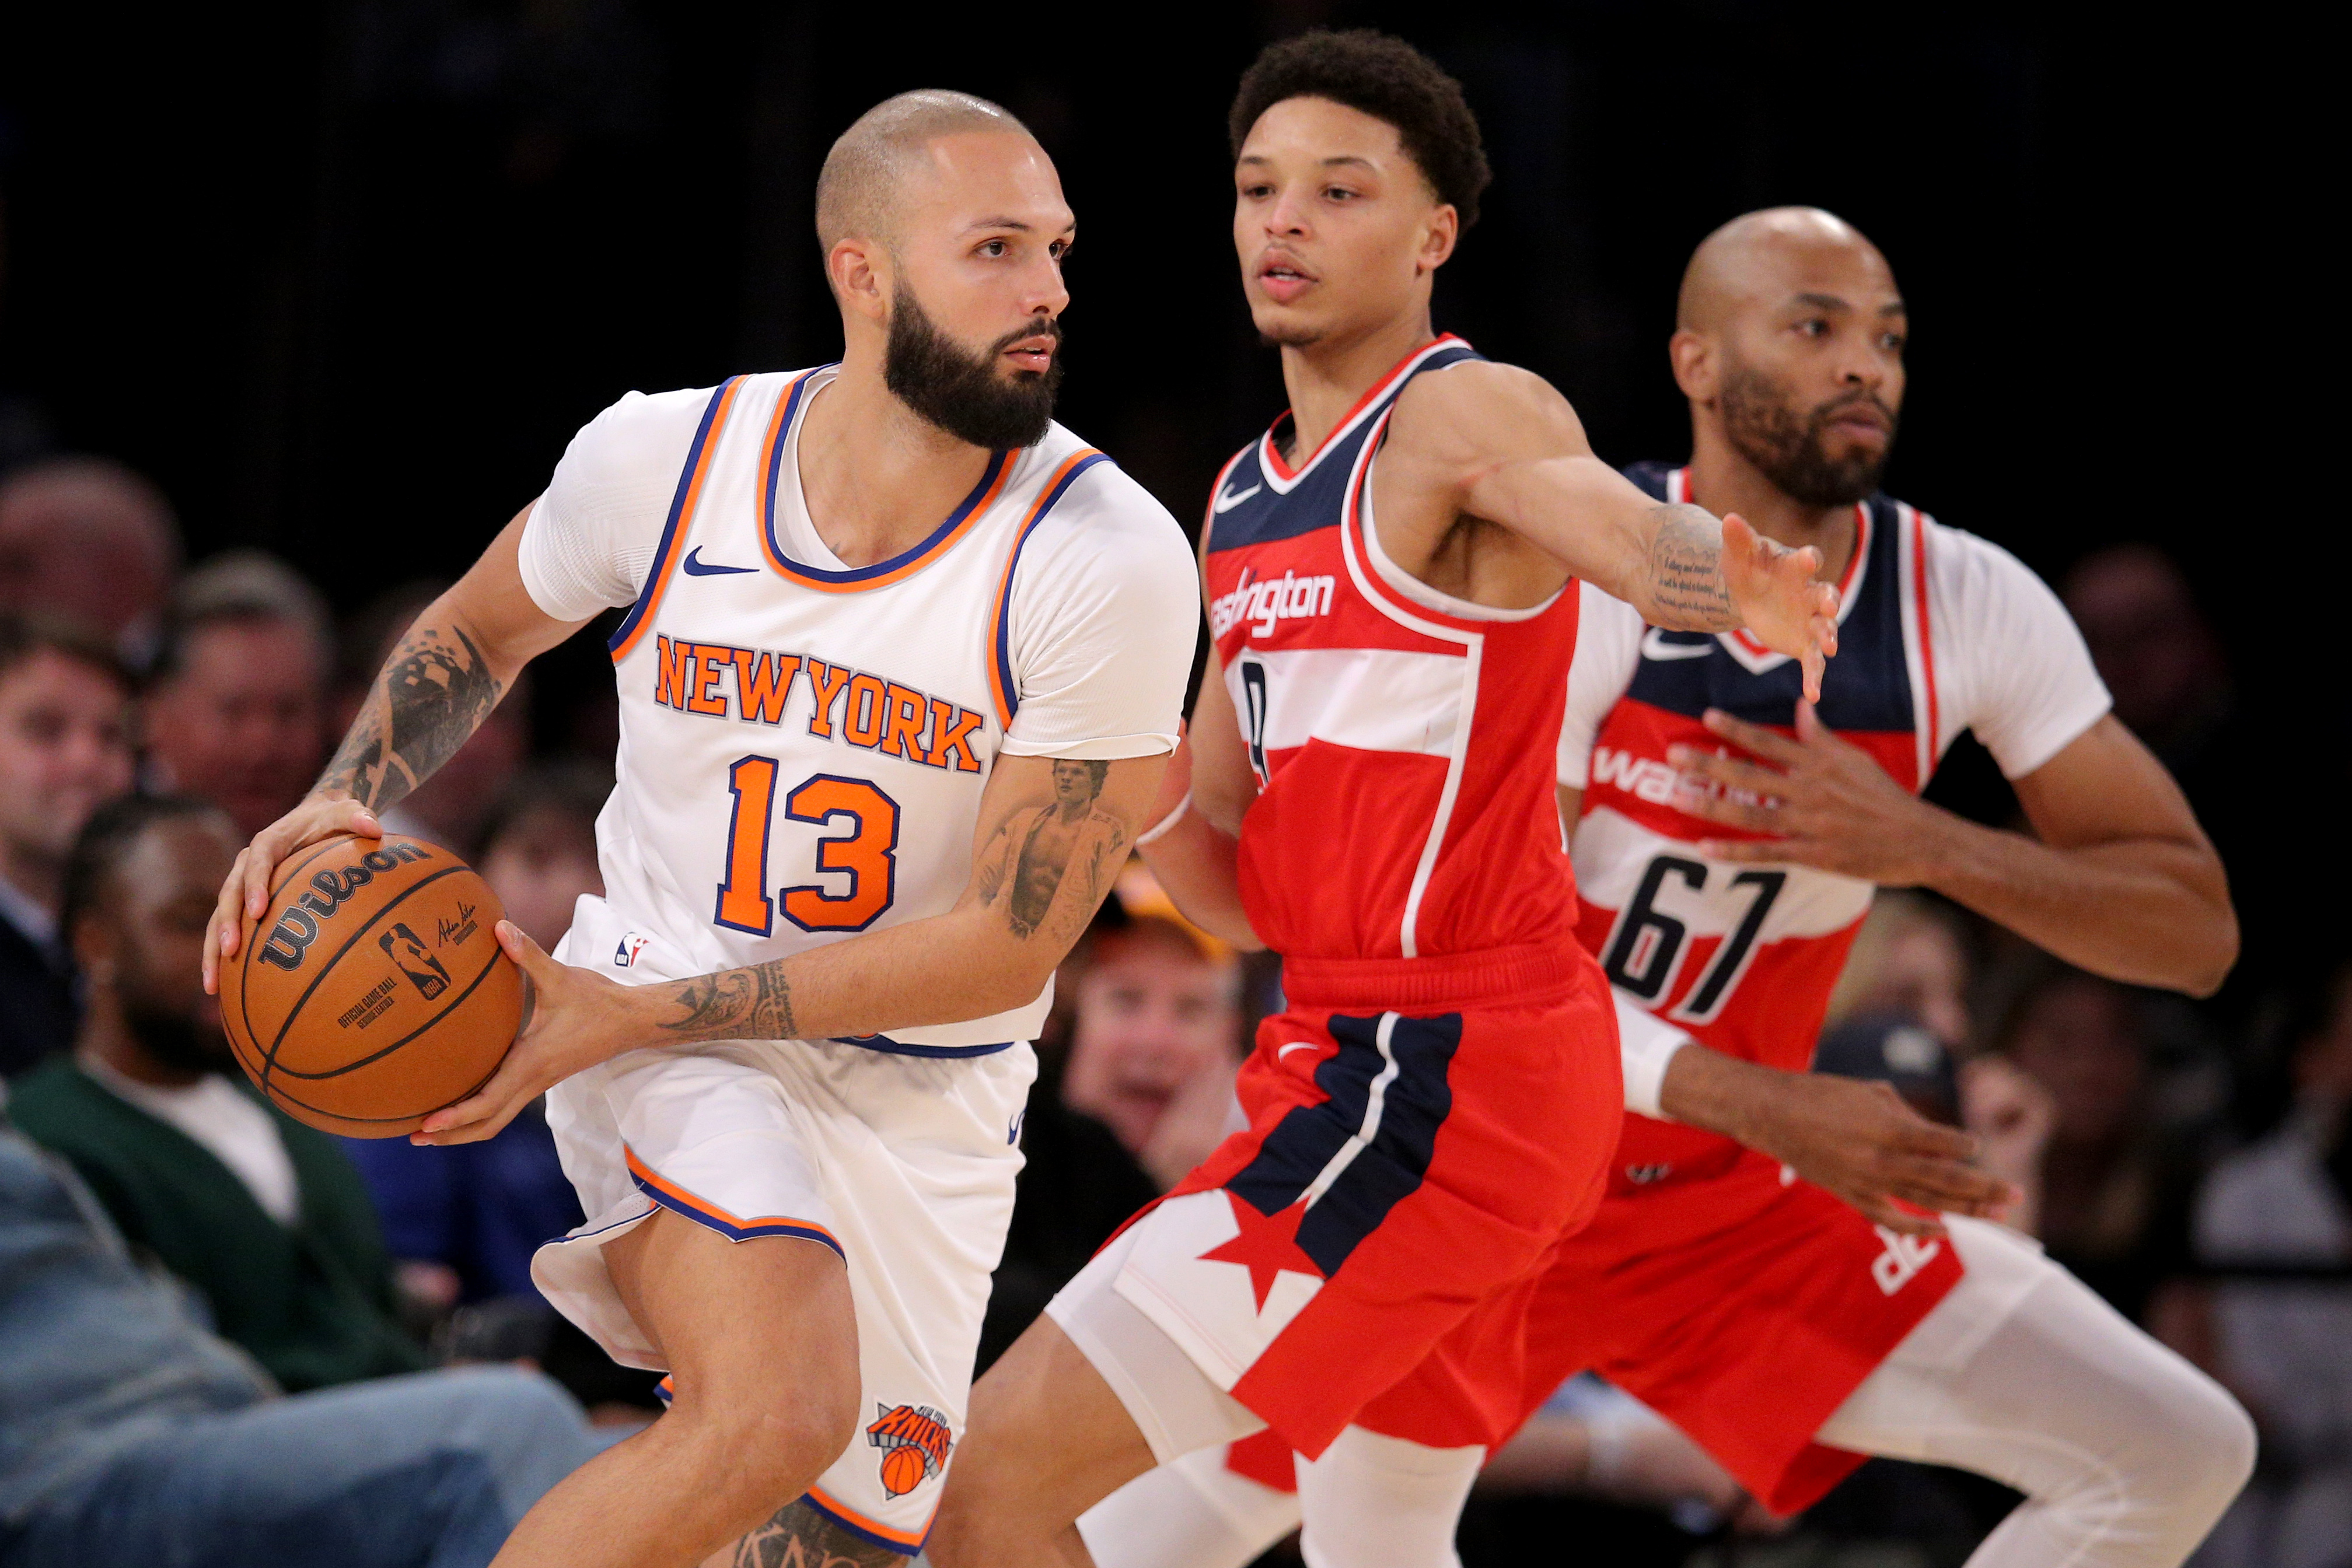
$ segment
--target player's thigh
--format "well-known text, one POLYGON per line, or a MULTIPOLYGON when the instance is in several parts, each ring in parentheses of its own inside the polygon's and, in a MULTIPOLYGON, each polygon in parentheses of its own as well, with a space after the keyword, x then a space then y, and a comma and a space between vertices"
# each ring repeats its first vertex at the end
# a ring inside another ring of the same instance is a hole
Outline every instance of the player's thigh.
POLYGON ((537 1375, 503 1368, 414 1375, 299 1396, 192 1422, 118 1460, 93 1486, 39 1522, 11 1554, 12 1564, 169 1562, 197 1568, 267 1563, 289 1568, 368 1568, 488 1562, 512 1526, 541 1492, 591 1455, 593 1444, 569 1397, 537 1375))
POLYGON ((837 1434, 845 1446, 858 1406, 857 1327, 842 1256, 825 1245, 784 1235, 736 1240, 667 1208, 658 1208, 640 1225, 604 1246, 604 1257, 617 1295, 659 1349, 674 1375, 674 1415, 690 1421, 768 1422, 782 1418, 811 1435, 837 1434))
POLYGON ((1819 1430, 1819 1440, 1843 1448, 1968 1468, 2040 1497, 2093 1486, 2120 1490, 2124 1503, 2194 1520, 2194 1541, 2243 1484, 2253 1457, 2253 1429, 2241 1406, 2212 1380, 2136 1326, 2029 1243, 1988 1223, 1955 1218, 1948 1221, 1969 1273, 1819 1430))

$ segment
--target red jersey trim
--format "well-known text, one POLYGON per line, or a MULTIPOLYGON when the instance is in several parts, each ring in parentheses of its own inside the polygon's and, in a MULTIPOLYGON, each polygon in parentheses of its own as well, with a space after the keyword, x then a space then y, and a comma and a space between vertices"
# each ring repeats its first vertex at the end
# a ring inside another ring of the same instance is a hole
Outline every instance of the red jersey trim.
POLYGON ((1924 789, 1928 778, 1938 758, 1940 719, 1932 647, 1928 570, 1925 519, 1916 508, 1898 502, 1901 517, 1908 523, 1911 538, 1912 573, 1916 609, 1916 632, 1922 677, 1919 684, 1925 694, 1925 716, 1919 767, 1920 789, 1924 789))

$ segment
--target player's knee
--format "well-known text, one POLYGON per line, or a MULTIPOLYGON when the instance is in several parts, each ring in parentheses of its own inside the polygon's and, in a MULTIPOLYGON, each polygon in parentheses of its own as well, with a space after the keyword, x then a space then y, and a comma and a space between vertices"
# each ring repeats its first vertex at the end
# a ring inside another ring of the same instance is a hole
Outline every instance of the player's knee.
POLYGON ((713 1472, 748 1502, 772 1508, 797 1497, 845 1451, 855 1435, 857 1391, 855 1380, 821 1373, 812 1368, 794 1368, 800 1375, 761 1380, 760 1384, 717 1391, 692 1411, 697 1437, 726 1461, 713 1472))
POLYGON ((2168 1458, 2160 1476, 2152 1478, 2173 1510, 2196 1516, 2202 1526, 2216 1519, 2246 1484, 2256 1460, 2257 1437, 2253 1421, 2240 1403, 2213 1380, 2184 1364, 2165 1393, 2161 1439, 2168 1458))

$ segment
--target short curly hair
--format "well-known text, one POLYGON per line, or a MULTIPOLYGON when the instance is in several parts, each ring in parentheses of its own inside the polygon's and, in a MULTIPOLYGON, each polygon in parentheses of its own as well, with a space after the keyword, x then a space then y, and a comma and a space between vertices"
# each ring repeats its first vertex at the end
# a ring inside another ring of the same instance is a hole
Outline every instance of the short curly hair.
POLYGON ((1493 179, 1478 125, 1457 81, 1418 48, 1400 38, 1369 29, 1316 30, 1267 46, 1243 76, 1229 114, 1229 136, 1236 159, 1253 125, 1274 104, 1294 98, 1320 97, 1359 110, 1395 127, 1402 147, 1442 201, 1455 207, 1464 232, 1476 223, 1481 195, 1493 179))

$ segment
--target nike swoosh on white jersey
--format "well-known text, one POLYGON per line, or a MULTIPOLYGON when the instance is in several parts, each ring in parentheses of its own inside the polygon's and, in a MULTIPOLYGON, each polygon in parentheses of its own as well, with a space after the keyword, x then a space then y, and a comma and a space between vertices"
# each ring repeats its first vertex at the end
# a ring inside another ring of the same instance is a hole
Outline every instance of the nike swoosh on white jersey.
POLYGON ((1213 501, 1213 510, 1217 515, 1228 511, 1259 492, 1265 486, 1261 484, 1234 494, 1228 489, 1222 489, 1213 501))
POLYGON ((1705 657, 1715 650, 1716 643, 1711 637, 1706 643, 1693 644, 1665 643, 1661 628, 1652 627, 1646 630, 1641 643, 1642 657, 1657 660, 1675 660, 1705 657))

